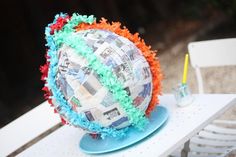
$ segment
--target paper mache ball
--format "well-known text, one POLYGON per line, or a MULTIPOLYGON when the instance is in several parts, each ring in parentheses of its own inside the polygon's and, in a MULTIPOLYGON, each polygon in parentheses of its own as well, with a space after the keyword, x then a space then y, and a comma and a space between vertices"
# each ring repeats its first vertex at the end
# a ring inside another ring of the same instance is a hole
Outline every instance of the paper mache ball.
POLYGON ((48 25, 45 31, 48 49, 46 57, 47 61, 45 65, 41 66, 42 78, 45 82, 45 96, 55 109, 60 115, 63 123, 79 127, 93 134, 99 134, 104 138, 105 136, 120 137, 124 136, 129 126, 133 126, 140 130, 144 130, 148 122, 148 116, 155 107, 158 102, 157 94, 160 94, 160 83, 162 76, 160 71, 159 62, 155 55, 156 52, 151 50, 138 36, 138 34, 132 34, 125 28, 120 28, 120 23, 115 23, 109 24, 103 19, 97 24, 93 16, 83 16, 76 14, 69 16, 65 14, 56 15, 54 22, 48 25))

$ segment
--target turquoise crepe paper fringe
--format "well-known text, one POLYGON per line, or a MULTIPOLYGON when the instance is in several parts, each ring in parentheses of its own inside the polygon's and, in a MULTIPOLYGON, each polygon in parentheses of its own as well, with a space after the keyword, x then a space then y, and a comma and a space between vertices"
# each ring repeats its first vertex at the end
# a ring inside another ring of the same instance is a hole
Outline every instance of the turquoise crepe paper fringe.
POLYGON ((119 101, 123 108, 126 112, 129 118, 129 120, 134 126, 140 130, 143 130, 146 125, 148 121, 143 112, 137 109, 132 105, 132 101, 120 84, 117 79, 112 73, 110 69, 102 64, 93 53, 93 52, 79 36, 74 33, 74 27, 83 22, 88 23, 93 23, 95 19, 93 16, 81 16, 77 14, 73 14, 70 21, 64 26, 62 30, 57 32, 53 35, 50 34, 50 25, 54 24, 59 16, 64 17, 67 15, 65 14, 55 15, 55 19, 53 23, 48 25, 45 30, 46 38, 47 42, 46 46, 50 47, 49 48, 48 53, 50 64, 49 72, 48 74, 47 85, 51 90, 53 94, 53 99, 57 102, 59 110, 58 110, 60 114, 65 115, 68 121, 73 125, 82 127, 94 132, 101 134, 102 139, 106 136, 119 137, 124 137, 126 132, 128 128, 118 130, 113 128, 109 128, 103 127, 97 123, 88 121, 84 113, 79 114, 72 110, 70 106, 64 98, 64 97, 60 90, 57 88, 55 80, 57 69, 58 58, 57 57, 57 51, 61 44, 66 44, 71 47, 75 49, 78 54, 86 58, 89 64, 88 66, 98 73, 100 77, 100 82, 108 88, 113 94, 115 98, 119 101))

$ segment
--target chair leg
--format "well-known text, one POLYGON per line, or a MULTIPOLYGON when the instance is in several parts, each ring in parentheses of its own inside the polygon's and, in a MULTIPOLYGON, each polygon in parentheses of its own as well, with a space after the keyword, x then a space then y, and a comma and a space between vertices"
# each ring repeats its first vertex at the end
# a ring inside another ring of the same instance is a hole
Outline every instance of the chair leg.
POLYGON ((190 142, 190 141, 189 139, 186 143, 185 141, 184 147, 181 152, 181 157, 188 157, 188 153, 190 150, 189 146, 190 142))

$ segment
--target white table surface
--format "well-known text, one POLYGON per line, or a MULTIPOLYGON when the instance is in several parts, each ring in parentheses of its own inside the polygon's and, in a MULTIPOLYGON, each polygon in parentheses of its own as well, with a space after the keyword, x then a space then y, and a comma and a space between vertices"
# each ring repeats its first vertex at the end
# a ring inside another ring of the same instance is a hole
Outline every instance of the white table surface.
POLYGON ((199 131, 229 108, 236 103, 236 94, 214 94, 194 95, 195 99, 194 103, 186 107, 180 108, 175 105, 175 100, 173 95, 167 95, 160 96, 160 104, 168 108, 169 114, 169 119, 164 127, 149 138, 128 148, 117 151, 111 153, 98 155, 89 155, 81 152, 78 145, 81 138, 84 133, 82 130, 72 127, 68 126, 64 126, 54 132, 19 154, 17 155, 23 157, 27 156, 31 157, 34 156, 34 157, 38 156, 42 157, 46 156, 50 157, 54 156, 61 157, 71 157, 76 156, 76 157, 99 156, 126 157, 142 157, 146 156, 153 157, 159 157, 166 156, 180 146, 199 131))

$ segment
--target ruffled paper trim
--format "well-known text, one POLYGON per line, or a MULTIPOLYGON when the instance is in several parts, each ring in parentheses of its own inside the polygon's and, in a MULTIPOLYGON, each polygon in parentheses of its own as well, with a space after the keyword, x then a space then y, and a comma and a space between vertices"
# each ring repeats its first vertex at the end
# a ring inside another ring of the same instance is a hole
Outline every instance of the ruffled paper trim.
POLYGON ((123 89, 121 84, 117 80, 117 78, 113 76, 111 70, 102 64, 93 54, 91 49, 85 44, 83 40, 73 33, 73 28, 77 25, 82 22, 91 23, 94 21, 94 17, 81 16, 74 13, 70 21, 66 15, 56 16, 54 22, 47 27, 45 32, 47 41, 47 45, 50 49, 48 51, 48 62, 50 62, 46 87, 49 87, 52 93, 52 97, 57 101, 58 107, 58 111, 63 115, 68 118, 68 121, 73 125, 88 129, 93 132, 99 133, 103 137, 107 136, 120 137, 124 136, 127 128, 119 130, 112 128, 105 128, 96 123, 88 121, 84 114, 79 114, 72 110, 70 106, 67 103, 62 94, 56 86, 55 79, 57 68, 58 57, 56 56, 58 48, 63 43, 65 43, 77 50, 77 53, 80 52, 80 55, 85 56, 89 63, 89 66, 101 76, 102 76, 100 81, 112 92, 114 96, 119 102, 129 117, 130 122, 136 127, 141 130, 142 130, 147 123, 148 122, 143 113, 132 105, 132 101, 127 94, 123 89), (63 27, 56 27, 57 21, 62 21, 63 27), (67 19, 65 20, 62 19, 58 20, 59 16, 67 19), (53 30, 49 28, 56 28, 52 31, 53 30), (56 31, 62 29, 63 31, 56 31))
POLYGON ((102 18, 99 22, 100 23, 96 23, 96 21, 92 24, 80 23, 76 28, 77 31, 85 30, 90 29, 100 29, 107 30, 113 32, 130 40, 131 41, 138 47, 149 64, 152 75, 152 80, 153 86, 152 97, 150 102, 146 111, 146 115, 149 116, 159 102, 158 95, 162 94, 161 93, 161 81, 163 77, 160 67, 160 64, 158 59, 156 56, 157 51, 155 51, 151 50, 151 46, 147 46, 144 41, 144 40, 140 38, 138 33, 132 34, 131 34, 127 28, 121 28, 121 23, 117 22, 108 23, 106 19, 102 18))

